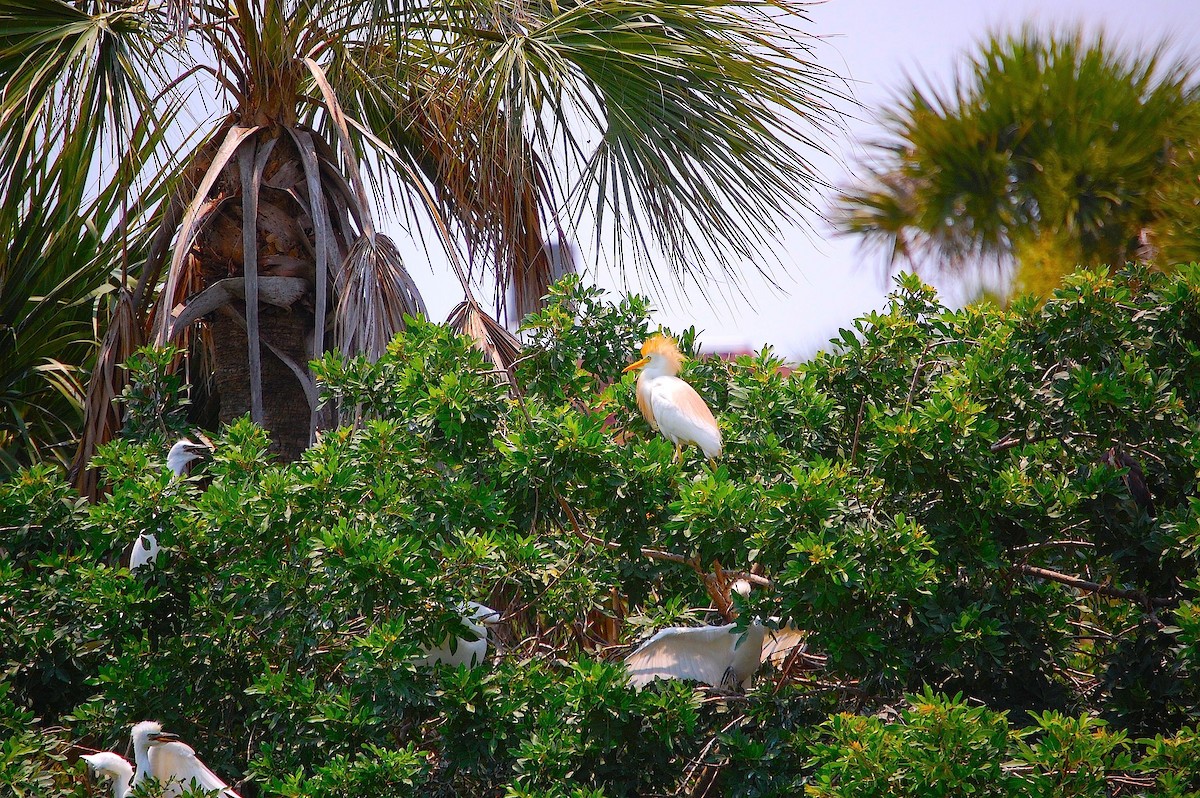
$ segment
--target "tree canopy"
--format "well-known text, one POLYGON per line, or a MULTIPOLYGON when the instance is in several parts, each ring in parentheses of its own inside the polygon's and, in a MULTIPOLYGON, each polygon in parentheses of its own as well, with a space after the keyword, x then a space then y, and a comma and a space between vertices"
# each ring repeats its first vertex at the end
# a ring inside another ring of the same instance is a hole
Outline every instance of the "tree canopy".
POLYGON ((992 261, 1016 266, 1016 288, 1046 296, 1076 267, 1119 266, 1132 259, 1166 267, 1200 258, 1200 207, 1196 176, 1200 168, 1200 97, 1193 63, 1169 57, 1166 44, 1150 49, 1124 49, 1103 36, 1088 37, 1079 30, 1045 34, 1028 27, 1013 35, 989 37, 966 61, 953 84, 944 90, 910 81, 883 114, 888 136, 868 145, 861 182, 843 188, 836 208, 836 225, 882 253, 889 264, 956 270, 992 261))
MULTIPOLYGON (((147 352, 134 361, 133 426, 97 456, 112 493, 94 506, 81 502, 53 466, 37 466, 0 485, 0 707, 0 782, 31 796, 82 795, 76 746, 122 751, 132 721, 161 719, 230 782, 263 795, 795 795, 1200 796, 1200 581, 1200 435, 1200 266, 1166 276, 1144 270, 1079 272, 1049 299, 949 311, 916 278, 902 277, 887 309, 859 319, 828 352, 790 370, 769 351, 731 361, 693 359, 683 374, 718 413, 727 448, 714 471, 693 451, 681 463, 636 412, 632 377, 617 377, 651 327, 644 298, 609 299, 568 280, 527 323, 530 339, 512 390, 473 343, 442 326, 413 320, 378 361, 329 354, 314 367, 346 415, 299 463, 271 464, 263 431, 243 418, 215 436, 216 450, 187 480, 172 479, 161 459, 182 421, 160 372, 171 353, 147 352), (652 629, 706 621, 712 580, 747 573, 759 586, 736 604, 742 614, 807 630, 805 657, 761 672, 746 695, 711 694, 679 682, 629 689, 620 656, 652 629), (445 638, 467 599, 501 610, 498 655, 476 670, 416 667, 420 647, 445 638), (163 547, 157 569, 131 574, 116 562, 138 531, 155 531, 163 547)), ((695 354, 696 334, 680 334, 683 351, 695 354)))

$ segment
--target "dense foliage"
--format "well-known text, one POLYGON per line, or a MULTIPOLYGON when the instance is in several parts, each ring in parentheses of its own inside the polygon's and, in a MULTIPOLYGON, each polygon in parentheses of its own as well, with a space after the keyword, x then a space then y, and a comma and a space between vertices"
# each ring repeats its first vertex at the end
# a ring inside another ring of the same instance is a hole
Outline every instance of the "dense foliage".
MULTIPOLYGON (((518 397, 467 339, 415 320, 377 363, 328 356, 314 369, 350 416, 294 465, 270 464, 263 432, 244 420, 219 432, 214 455, 181 481, 161 466, 176 421, 142 424, 98 455, 111 495, 92 507, 78 500, 53 467, 35 466, 0 486, 0 725, 0 783, 28 796, 84 795, 76 755, 86 748, 125 750, 130 722, 155 717, 189 741, 216 771, 259 795, 811 795, 1200 796, 1200 501, 1195 496, 1200 463, 1200 267, 1172 274, 1081 272, 1047 302, 948 311, 916 279, 903 278, 888 310, 860 319, 829 352, 790 371, 769 352, 731 362, 694 359, 684 374, 718 412, 727 446, 715 472, 693 450, 680 462, 636 412, 632 376, 614 381, 648 330, 647 304, 634 296, 617 305, 568 281, 527 325, 530 345, 518 368, 518 397), (619 656, 651 627, 704 621, 709 598, 701 577, 717 564, 771 581, 740 604, 744 616, 780 617, 809 631, 807 658, 760 674, 748 695, 723 696, 668 682, 635 693, 625 685, 619 656), (477 670, 414 667, 419 647, 445 638, 464 599, 503 609, 499 655, 477 670), (116 562, 138 531, 158 531, 160 569, 131 575, 116 562)), ((164 392, 130 391, 132 413, 150 419, 164 392)), ((150 380, 158 356, 149 353, 137 379, 150 380)))

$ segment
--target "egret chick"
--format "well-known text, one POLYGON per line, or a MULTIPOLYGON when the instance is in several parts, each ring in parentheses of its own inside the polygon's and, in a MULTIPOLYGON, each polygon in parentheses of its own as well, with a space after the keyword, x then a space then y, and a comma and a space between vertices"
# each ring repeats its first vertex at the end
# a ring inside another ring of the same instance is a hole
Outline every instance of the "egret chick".
POLYGON ((134 571, 146 566, 155 564, 159 551, 159 546, 156 537, 153 533, 141 533, 136 540, 130 553, 129 560, 129 570, 134 571))
POLYGON ((697 445, 711 464, 722 452, 722 437, 714 415, 695 389, 677 376, 683 363, 683 357, 673 340, 657 333, 647 339, 640 350, 643 357, 625 368, 622 373, 641 368, 636 387, 636 398, 640 410, 652 428, 658 430, 676 446, 676 461, 680 459, 683 445, 697 445))
POLYGON ((125 798, 131 790, 131 781, 134 774, 134 770, 130 763, 121 756, 113 752, 105 752, 86 754, 81 757, 87 764, 94 777, 102 783, 106 781, 110 783, 113 798, 125 798))
POLYGON ((462 623, 469 633, 469 638, 457 637, 452 645, 450 640, 444 641, 435 648, 427 650, 424 656, 417 660, 417 664, 430 666, 441 663, 454 667, 464 663, 469 667, 475 667, 485 661, 487 650, 487 624, 499 621, 501 613, 477 602, 467 602, 463 608, 462 623))
POLYGON ((132 783, 133 788, 147 779, 154 779, 162 786, 164 798, 177 798, 195 785, 207 792, 217 791, 219 798, 241 798, 233 789, 196 757, 194 750, 180 741, 177 735, 163 731, 160 723, 153 721, 143 721, 133 726, 132 737, 137 768, 132 783))
POLYGON ((176 442, 169 450, 166 461, 168 466, 176 476, 182 476, 188 464, 210 451, 208 447, 202 444, 197 444, 186 438, 183 438, 176 442))

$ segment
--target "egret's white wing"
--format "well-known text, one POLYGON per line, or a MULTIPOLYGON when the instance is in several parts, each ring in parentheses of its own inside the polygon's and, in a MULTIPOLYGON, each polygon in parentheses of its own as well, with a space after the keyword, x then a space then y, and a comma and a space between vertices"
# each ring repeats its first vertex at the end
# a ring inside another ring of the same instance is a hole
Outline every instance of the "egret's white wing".
POLYGON ((652 380, 648 386, 650 401, 658 427, 666 437, 677 443, 689 443, 697 445, 704 451, 706 457, 718 457, 722 448, 722 440, 717 422, 711 411, 693 387, 677 377, 664 376, 652 380))
POLYGON ((151 775, 162 785, 164 798, 175 798, 193 789, 193 782, 205 791, 219 791, 221 798, 241 798, 224 781, 200 761, 191 747, 181 742, 171 742, 152 746, 150 750, 151 775))
POLYGON ((139 535, 134 544, 130 557, 129 571, 134 571, 147 565, 153 565, 156 561, 159 551, 159 546, 154 534, 146 533, 139 535))
POLYGON ((804 645, 806 633, 789 624, 782 629, 766 631, 760 660, 765 663, 769 661, 775 666, 779 667, 797 647, 804 645))
POLYGON ((756 666, 758 659, 755 643, 761 651, 762 639, 761 628, 750 627, 744 637, 737 632, 734 623, 722 626, 694 627, 675 627, 662 630, 645 642, 625 660, 632 686, 640 688, 657 678, 701 681, 712 686, 721 686, 728 670, 732 667, 741 682, 754 672, 754 666, 747 667, 741 660, 752 657, 756 666))
POLYGON ((423 657, 417 659, 417 664, 431 666, 440 662, 455 668, 462 663, 472 667, 484 663, 487 651, 487 630, 483 623, 498 621, 501 613, 477 602, 467 602, 463 610, 462 624, 466 629, 466 636, 454 638, 453 648, 450 640, 446 640, 439 645, 427 650, 423 657))

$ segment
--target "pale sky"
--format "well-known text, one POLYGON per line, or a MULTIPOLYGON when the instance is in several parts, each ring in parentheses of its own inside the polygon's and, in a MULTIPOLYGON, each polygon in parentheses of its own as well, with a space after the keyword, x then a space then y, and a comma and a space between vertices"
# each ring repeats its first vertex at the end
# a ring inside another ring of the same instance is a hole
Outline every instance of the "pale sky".
MULTIPOLYGON (((1100 29, 1125 47, 1150 46, 1169 35, 1177 53, 1200 53, 1200 5, 1193 0, 897 0, 829 0, 811 8, 809 32, 824 38, 815 53, 822 64, 849 80, 860 104, 857 120, 847 120, 848 134, 833 143, 838 159, 813 159, 829 183, 842 184, 861 151, 856 142, 877 136, 880 129, 871 117, 903 86, 908 75, 944 87, 963 56, 990 32, 1009 32, 1030 21, 1039 26, 1082 24, 1086 29, 1100 29)), ((653 320, 676 330, 695 324, 705 349, 754 348, 769 344, 788 357, 808 357, 858 315, 882 305, 891 282, 881 279, 877 255, 860 253, 853 241, 835 238, 820 220, 813 218, 810 232, 798 225, 785 231, 778 245, 783 265, 772 272, 788 293, 782 296, 760 279, 746 279, 753 308, 739 298, 728 303, 715 296, 710 303, 694 290, 653 297, 658 310, 653 320)), ((462 293, 440 264, 432 270, 422 259, 408 263, 435 319, 443 319, 462 293)), ((613 271, 597 264, 584 252, 585 279, 612 290, 620 290, 619 278, 613 271)), ((951 303, 968 293, 961 286, 942 286, 951 303)))

